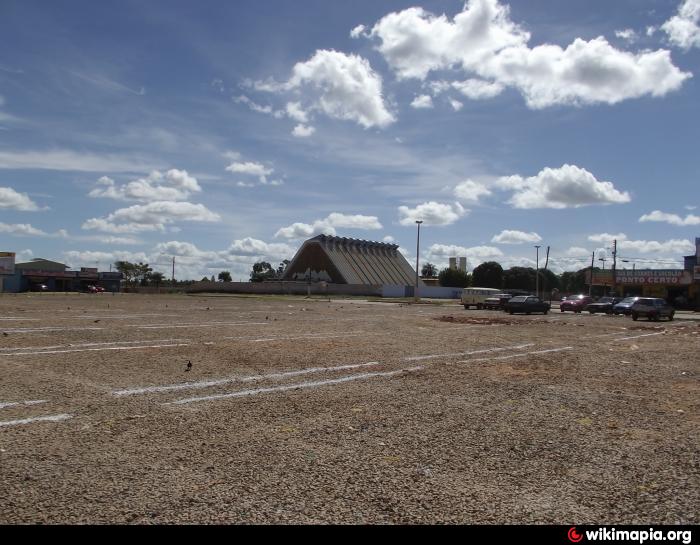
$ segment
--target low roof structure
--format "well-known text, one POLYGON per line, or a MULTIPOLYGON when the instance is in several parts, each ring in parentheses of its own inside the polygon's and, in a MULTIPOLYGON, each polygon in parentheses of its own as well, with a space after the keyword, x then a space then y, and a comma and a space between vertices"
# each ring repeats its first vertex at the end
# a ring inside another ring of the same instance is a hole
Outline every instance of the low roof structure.
POLYGON ((282 280, 313 281, 324 281, 341 284, 378 285, 415 285, 415 272, 403 256, 398 250, 398 245, 393 244, 325 235, 319 235, 304 242, 287 268, 282 280))

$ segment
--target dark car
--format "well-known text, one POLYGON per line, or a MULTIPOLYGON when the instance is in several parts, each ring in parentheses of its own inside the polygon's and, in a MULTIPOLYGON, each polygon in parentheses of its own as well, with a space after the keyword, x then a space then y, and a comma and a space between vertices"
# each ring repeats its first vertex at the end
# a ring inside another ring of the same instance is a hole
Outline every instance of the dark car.
POLYGON ((614 297, 601 297, 598 301, 589 304, 586 308, 592 315, 598 312, 609 314, 612 314, 614 305, 622 301, 622 298, 614 297))
POLYGON ((577 313, 581 312, 594 300, 590 297, 585 295, 574 295, 568 297, 560 303, 560 312, 571 311, 577 313))
POLYGON ((631 307, 631 313, 632 317, 635 321, 640 317, 647 317, 648 320, 652 320, 659 321, 661 317, 667 317, 670 321, 674 319, 675 309, 664 300, 659 298, 639 298, 631 307))
POLYGON ((483 305, 485 309, 499 310, 503 309, 505 304, 513 297, 511 294, 496 294, 496 295, 486 298, 483 305))
POLYGON ((641 297, 626 297, 621 301, 613 306, 613 313, 617 315, 617 314, 621 314, 628 315, 631 313, 631 306, 641 297))
POLYGON ((31 287, 31 291, 40 292, 44 292, 49 291, 48 285, 44 284, 33 284, 31 287))
POLYGON ((550 305, 539 298, 534 296, 517 296, 510 299, 504 306, 504 310, 510 314, 519 313, 529 314, 542 312, 543 314, 547 314, 550 309, 550 305))

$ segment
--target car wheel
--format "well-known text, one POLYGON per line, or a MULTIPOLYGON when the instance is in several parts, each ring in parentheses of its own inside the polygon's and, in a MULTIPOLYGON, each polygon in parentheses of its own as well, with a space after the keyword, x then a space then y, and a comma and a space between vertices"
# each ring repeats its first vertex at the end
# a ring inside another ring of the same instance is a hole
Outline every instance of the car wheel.
POLYGON ((635 321, 639 320, 638 319, 638 314, 634 313, 632 313, 632 319, 635 321))
POLYGON ((674 313, 672 313, 674 312, 670 313, 668 319, 670 320, 668 321, 673 321, 674 317, 674 313))
POLYGON ((561 313, 565 312, 565 310, 560 308, 560 312, 563 312, 561 313))
POLYGON ((549 311, 547 310, 546 310, 542 313, 545 315, 547 315, 549 311))
POLYGON ((511 309, 509 312, 510 315, 513 315, 514 313, 513 309, 512 311, 511 309))
POLYGON ((477 310, 482 310, 482 306, 481 304, 477 304, 476 307, 477 310))
POLYGON ((589 310, 590 315, 591 314, 595 314, 595 311, 593 310, 589 310))
POLYGON ((466 311, 467 310, 469 309, 469 305, 466 305, 465 303, 464 307, 466 311))

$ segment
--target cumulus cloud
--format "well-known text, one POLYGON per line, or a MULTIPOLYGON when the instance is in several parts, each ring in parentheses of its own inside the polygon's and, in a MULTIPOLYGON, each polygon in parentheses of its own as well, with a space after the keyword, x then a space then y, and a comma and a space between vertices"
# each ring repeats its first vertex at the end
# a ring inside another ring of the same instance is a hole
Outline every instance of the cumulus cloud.
POLYGON ((97 182, 97 187, 89 192, 89 196, 95 198, 108 198, 127 201, 133 200, 145 202, 169 200, 178 201, 187 199, 193 193, 201 192, 201 188, 196 179, 188 174, 186 170, 171 169, 163 173, 159 171, 152 171, 147 177, 139 178, 122 185, 117 185, 114 180, 106 176, 99 178, 97 182))
POLYGON ((505 88, 501 83, 495 82, 491 82, 478 79, 469 79, 464 81, 453 82, 451 85, 463 95, 473 100, 478 100, 492 98, 500 94, 505 88))
POLYGON ((216 222, 220 220, 220 216, 207 208, 203 205, 179 201, 156 201, 145 204, 140 204, 116 210, 105 218, 91 218, 83 223, 82 228, 86 230, 97 230, 116 233, 135 233, 145 231, 164 231, 166 226, 177 221, 206 222, 216 222))
POLYGON ((449 102, 454 111, 459 111, 463 108, 463 103, 457 100, 453 99, 449 99, 449 102))
POLYGON ((655 210, 650 213, 643 215, 639 218, 639 222, 664 222, 672 225, 681 226, 691 226, 700 225, 700 216, 689 214, 684 217, 684 218, 676 214, 661 212, 663 211, 655 210))
POLYGON ((639 253, 665 253, 674 256, 689 254, 695 251, 695 244, 689 240, 681 239, 672 239, 665 241, 629 240, 625 233, 615 234, 601 233, 588 236, 588 240, 595 242, 611 244, 613 240, 617 240, 617 245, 618 251, 623 250, 639 253))
POLYGON ((267 177, 274 173, 274 169, 254 161, 239 161, 240 155, 237 154, 228 156, 235 159, 225 170, 237 174, 241 174, 245 176, 256 177, 258 181, 257 184, 250 182, 238 181, 236 185, 239 187, 253 187, 256 185, 265 185, 276 186, 283 185, 282 179, 270 180, 267 177))
POLYGON ((632 29, 627 28, 622 30, 615 30, 615 36, 629 43, 633 43, 637 41, 638 37, 637 33, 632 29))
POLYGON ((432 244, 425 253, 425 258, 434 263, 444 263, 450 257, 467 257, 468 264, 472 268, 485 261, 500 260, 504 255, 499 249, 491 246, 483 246, 465 247, 457 245, 436 244, 432 244))
MULTIPOLYGON (((241 95, 232 99, 235 103, 239 103, 244 104, 250 108, 254 112, 266 114, 275 115, 276 113, 270 105, 264 106, 258 104, 251 99, 245 95, 241 95)), ((281 113, 276 115, 278 118, 281 114, 281 113)))
POLYGON ((256 82, 252 85, 258 90, 280 93, 305 89, 312 95, 311 103, 314 110, 322 112, 331 118, 356 122, 365 128, 379 127, 383 128, 394 122, 394 118, 385 105, 382 93, 382 77, 374 71, 367 60, 357 55, 347 54, 332 50, 317 50, 307 61, 297 63, 294 67, 290 78, 286 83, 256 82))
POLYGON ((315 132, 315 128, 312 126, 307 126, 303 124, 297 124, 292 131, 292 135, 299 138, 303 138, 311 136, 315 132))
POLYGON ((526 232, 515 230, 504 230, 492 238, 491 242, 501 244, 520 244, 541 242, 542 238, 535 232, 526 232))
POLYGON ((677 14, 663 24, 661 28, 668 36, 669 40, 672 44, 685 50, 689 50, 692 47, 700 47, 700 0, 684 0, 679 6, 677 14))
POLYGON ((411 103, 411 107, 418 109, 428 109, 433 108, 433 104, 432 99, 429 95, 421 95, 415 97, 411 103))
POLYGON ((37 211, 42 209, 25 193, 20 193, 9 187, 0 187, 0 209, 11 209, 23 211, 37 211))
MULTIPOLYGON (((478 76, 482 83, 468 83, 461 89, 465 96, 482 99, 497 94, 505 87, 512 87, 522 94, 530 108, 537 109, 560 104, 575 105, 602 103, 612 104, 646 95, 661 96, 678 89, 691 74, 682 72, 672 63, 669 51, 662 50, 633 53, 616 49, 603 37, 586 40, 578 38, 564 48, 550 43, 529 47, 530 34, 510 19, 509 8, 495 0, 468 0, 462 11, 450 19, 446 15, 437 16, 417 6, 386 15, 375 24, 368 36, 379 41, 377 48, 400 79, 414 78, 425 80, 431 72, 454 69, 478 76)), ((699 0, 686 0, 695 3, 699 0)))
POLYGON ((353 28, 350 33, 350 37, 355 39, 360 37, 364 32, 365 30, 365 26, 361 24, 353 28))
POLYGON ((286 106, 286 112, 289 117, 294 120, 300 123, 308 123, 308 115, 303 109, 299 102, 289 102, 286 106))
POLYGON ((30 224, 8 224, 0 222, 0 233, 8 233, 13 235, 28 236, 49 236, 49 234, 41 230, 34 227, 30 224))
POLYGON ((569 248, 565 251, 565 256, 569 257, 580 258, 589 258, 592 252, 585 248, 573 246, 569 248))
POLYGON ((336 228, 368 230, 374 230, 383 228, 381 224, 376 216, 354 215, 348 215, 334 212, 330 214, 325 218, 314 221, 312 224, 297 222, 285 227, 280 228, 275 234, 275 238, 297 239, 313 237, 319 234, 336 235, 336 228))
POLYGON ((433 201, 429 201, 412 208, 405 206, 400 206, 398 209, 400 219, 399 224, 407 226, 414 225, 416 220, 422 220, 425 226, 446 226, 454 223, 463 216, 468 213, 468 210, 464 209, 460 203, 449 204, 439 203, 433 201))
POLYGON ((518 175, 503 177, 496 181, 495 187, 515 192, 509 202, 513 207, 522 209, 543 208, 552 208, 559 209, 584 206, 626 203, 632 200, 627 192, 618 191, 611 182, 597 180, 593 174, 582 168, 566 164, 559 168, 544 168, 535 176, 524 178, 518 175))
POLYGON ((492 193, 486 186, 480 183, 468 179, 459 183, 454 189, 454 194, 460 201, 470 203, 478 203, 481 198, 491 195, 492 193))

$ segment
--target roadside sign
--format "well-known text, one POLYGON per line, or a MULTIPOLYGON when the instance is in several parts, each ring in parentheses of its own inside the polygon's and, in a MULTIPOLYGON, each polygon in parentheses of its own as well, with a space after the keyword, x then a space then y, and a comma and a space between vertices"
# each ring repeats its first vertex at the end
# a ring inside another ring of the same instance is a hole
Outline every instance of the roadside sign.
POLYGON ((16 254, 13 252, 0 252, 0 275, 13 275, 15 272, 15 260, 16 254))

